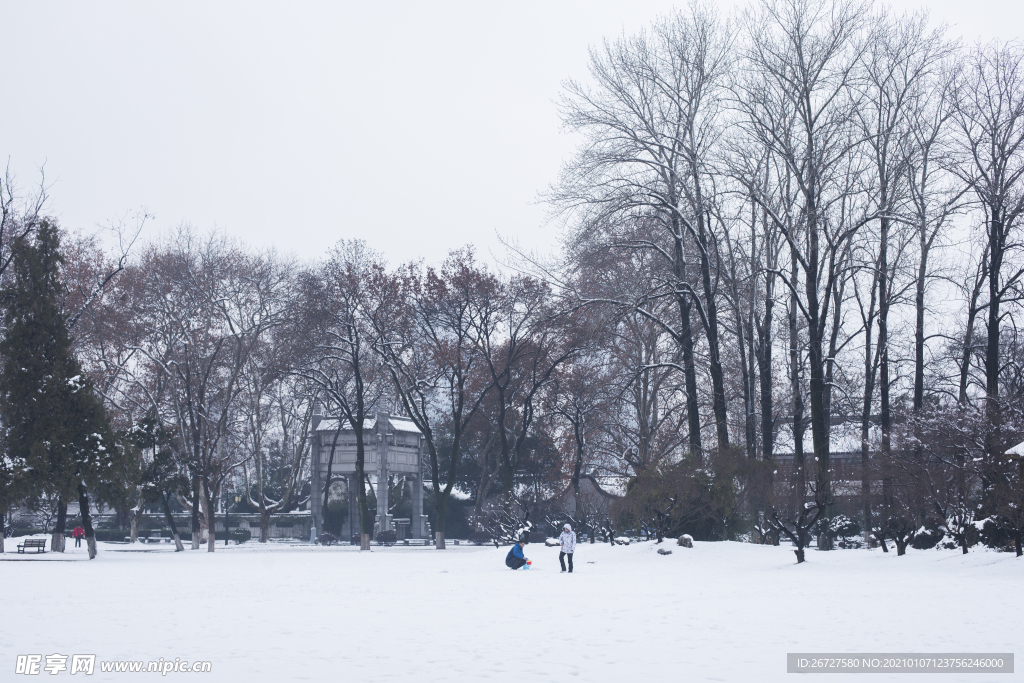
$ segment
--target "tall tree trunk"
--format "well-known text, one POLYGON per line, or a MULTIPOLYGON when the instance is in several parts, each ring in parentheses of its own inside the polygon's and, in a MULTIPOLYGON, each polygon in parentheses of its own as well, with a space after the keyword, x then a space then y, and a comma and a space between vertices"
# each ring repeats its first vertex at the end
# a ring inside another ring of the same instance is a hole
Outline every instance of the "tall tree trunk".
POLYGON ((141 510, 138 507, 130 511, 130 543, 136 543, 138 538, 138 521, 141 510))
POLYGON ((191 520, 192 534, 192 550, 198 550, 201 542, 201 527, 199 513, 199 503, 200 490, 198 478, 194 478, 193 483, 191 520))
MULTIPOLYGON (((447 496, 436 495, 437 501, 437 514, 435 522, 435 549, 441 550, 446 549, 444 530, 445 517, 446 511, 447 496)), ((438 489, 435 481, 435 491, 438 489)))
MULTIPOLYGON (((727 407, 724 384, 724 375, 720 355, 720 340, 718 327, 716 295, 711 279, 710 254, 707 237, 707 231, 703 211, 699 209, 697 218, 702 288, 704 292, 709 356, 709 369, 712 381, 712 403, 716 424, 717 447, 721 451, 727 450, 729 446, 727 407)), ((698 184, 698 208, 701 205, 698 184)))
POLYGON ((914 374, 913 411, 918 414, 923 408, 924 378, 924 350, 925 290, 927 274, 928 254, 929 247, 925 238, 925 233, 922 227, 920 242, 921 255, 915 285, 915 349, 914 374))
MULTIPOLYGON (((988 432, 986 452, 990 462, 999 457, 999 446, 1001 427, 1001 412, 999 403, 1000 337, 1000 306, 1001 302, 1000 281, 1000 271, 1004 253, 1004 242, 1003 225, 997 218, 997 211, 994 206, 990 219, 990 245, 988 322, 986 350, 986 416, 991 427, 988 432)), ((966 540, 963 549, 966 555, 967 549, 966 540)))
POLYGON ((866 545, 870 543, 872 528, 871 503, 871 467, 869 441, 870 433, 871 411, 879 353, 872 353, 872 332, 879 278, 879 272, 876 268, 872 281, 869 303, 868 314, 865 320, 864 371, 865 380, 861 420, 861 491, 864 537, 866 545))
POLYGON ((260 528, 259 543, 267 543, 269 539, 270 512, 265 507, 260 513, 260 528))
POLYGON ((879 267, 879 312, 878 329, 879 377, 880 403, 881 457, 887 463, 891 456, 891 441, 890 370, 888 348, 888 316, 890 304, 891 288, 889 278, 887 245, 889 226, 889 219, 883 217, 880 222, 879 267))
POLYGON ((95 535, 92 523, 87 492, 84 484, 80 482, 78 486, 80 512, 87 545, 89 560, 96 558, 97 550, 95 535))
POLYGON ((1002 226, 993 213, 990 219, 989 252, 990 259, 988 280, 989 294, 985 365, 986 379, 986 394, 992 404, 999 395, 1000 304, 1001 294, 999 290, 1001 265, 1003 260, 1002 233, 1002 226))
POLYGON ((744 444, 746 456, 750 459, 756 459, 756 412, 755 408, 756 392, 753 381, 753 359, 747 354, 753 351, 752 343, 753 331, 744 319, 739 301, 739 292, 735 287, 733 294, 735 302, 734 306, 737 326, 737 343, 739 354, 744 405, 744 444))
POLYGON ((370 551, 370 532, 371 528, 366 496, 365 457, 362 420, 355 429, 356 445, 357 454, 355 470, 355 478, 358 483, 357 490, 357 503, 359 519, 360 551, 370 551))
POLYGON ((216 534, 214 504, 210 497, 204 489, 202 497, 203 512, 206 520, 208 534, 207 543, 207 548, 208 552, 215 552, 216 534))
POLYGON ((584 424, 584 418, 578 410, 574 421, 575 459, 572 480, 572 484, 574 496, 574 515, 576 519, 576 529, 577 533, 581 534, 583 530, 583 509, 580 488, 580 478, 585 447, 584 424))
MULTIPOLYGON (((794 449, 795 505, 802 506, 806 497, 807 485, 803 446, 804 424, 804 407, 800 381, 801 356, 800 351, 797 321, 798 306, 795 292, 791 292, 789 314, 790 381, 793 404, 793 417, 792 430, 794 449)), ((798 275, 797 261, 794 253, 791 266, 791 277, 795 288, 798 275)))
POLYGON ((762 458, 767 461, 773 459, 774 436, 772 342, 773 312, 774 303, 773 288, 769 283, 768 278, 774 278, 772 274, 766 274, 764 317, 757 326, 757 342, 755 350, 760 388, 761 424, 762 458))
POLYGON ((57 519, 55 527, 51 537, 51 552, 64 552, 65 537, 66 529, 67 505, 62 496, 58 496, 57 519))
POLYGON ((170 510, 168 500, 165 492, 161 490, 161 499, 166 521, 172 533, 175 545, 175 552, 182 552, 184 549, 177 526, 176 525, 170 510))
MULTIPOLYGON (((691 303, 685 294, 679 292, 676 297, 680 315, 680 327, 679 342, 681 347, 683 364, 690 452, 697 457, 702 457, 703 450, 701 440, 699 406, 694 358, 694 348, 691 319, 691 303)), ((678 220, 674 219, 674 229, 677 236, 675 240, 674 266, 675 276, 679 282, 685 282, 685 266, 681 235, 678 231, 678 220)))

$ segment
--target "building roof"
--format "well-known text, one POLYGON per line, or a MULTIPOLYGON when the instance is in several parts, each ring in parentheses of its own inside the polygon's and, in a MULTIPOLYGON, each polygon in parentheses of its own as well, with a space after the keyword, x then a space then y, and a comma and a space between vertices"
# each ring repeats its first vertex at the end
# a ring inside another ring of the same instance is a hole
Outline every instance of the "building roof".
POLYGON ((1024 455, 1024 441, 1006 450, 1006 454, 1020 456, 1024 455))
MULTIPOLYGON (((399 417, 391 417, 389 421, 389 426, 392 431, 396 432, 418 434, 422 433, 410 419, 399 417)), ((341 430, 351 430, 348 421, 342 418, 324 418, 316 428, 316 432, 333 432, 339 430, 339 425, 341 430)), ((375 429, 376 425, 376 418, 368 417, 364 419, 364 431, 371 431, 375 429)))

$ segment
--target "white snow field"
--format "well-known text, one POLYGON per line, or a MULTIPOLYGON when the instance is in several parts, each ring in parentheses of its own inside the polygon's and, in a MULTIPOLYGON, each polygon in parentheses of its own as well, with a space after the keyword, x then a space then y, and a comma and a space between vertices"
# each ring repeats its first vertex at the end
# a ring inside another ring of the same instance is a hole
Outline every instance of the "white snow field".
POLYGON ((808 551, 808 562, 798 566, 790 549, 735 543, 696 543, 692 550, 664 543, 674 554, 661 557, 652 542, 620 546, 578 544, 574 575, 559 573, 556 549, 533 544, 526 549, 536 569, 513 572, 503 566, 507 548, 460 546, 441 552, 428 547, 351 548, 256 542, 175 554, 168 546, 100 544, 100 558, 86 562, 85 549, 69 548, 67 555, 17 555, 10 540, 0 570, 3 579, 0 680, 34 680, 13 674, 17 654, 97 654, 96 672, 83 680, 155 680, 158 674, 102 673, 98 662, 114 660, 209 660, 213 671, 193 677, 174 671, 167 678, 247 682, 307 680, 318 681, 710 681, 1021 681, 1024 674, 847 674, 786 674, 786 652, 1015 652, 1024 641, 1024 562, 1011 555, 975 549, 965 557, 957 551, 913 551, 901 558, 875 550, 808 551))

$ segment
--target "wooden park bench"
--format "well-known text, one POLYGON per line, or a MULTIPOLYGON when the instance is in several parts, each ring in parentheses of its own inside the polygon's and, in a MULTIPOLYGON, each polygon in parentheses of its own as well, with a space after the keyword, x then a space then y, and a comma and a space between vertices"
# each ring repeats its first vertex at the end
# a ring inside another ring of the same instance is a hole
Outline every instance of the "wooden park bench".
POLYGON ((18 544, 18 553, 24 553, 27 548, 35 548, 38 553, 45 552, 46 539, 26 539, 23 544, 18 544))

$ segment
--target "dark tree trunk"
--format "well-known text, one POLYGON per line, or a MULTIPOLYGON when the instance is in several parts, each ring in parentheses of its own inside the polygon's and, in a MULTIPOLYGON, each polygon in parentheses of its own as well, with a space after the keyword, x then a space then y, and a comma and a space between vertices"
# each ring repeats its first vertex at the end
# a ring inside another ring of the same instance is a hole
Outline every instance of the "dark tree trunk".
MULTIPOLYGON (((444 528, 446 510, 447 496, 443 496, 437 495, 437 513, 435 523, 435 549, 446 549, 445 541, 444 528)), ((440 487, 435 486, 435 490, 440 487)))
MULTIPOLYGON (((216 542, 215 529, 215 504, 213 494, 207 490, 204 485, 202 504, 203 508, 204 516, 206 520, 208 533, 207 544, 207 548, 208 552, 215 552, 216 542)), ((227 534, 227 527, 224 532, 227 534)))
POLYGON ((963 345, 963 354, 961 359, 958 398, 958 403, 963 406, 967 404, 967 392, 972 351, 974 327, 978 313, 977 300, 980 295, 980 285, 973 291, 971 305, 969 305, 963 345))
POLYGON ((738 291, 734 291, 737 329, 737 342, 741 372, 744 406, 744 443, 746 455, 750 459, 756 459, 756 411, 755 407, 756 393, 753 380, 752 365, 753 359, 749 357, 748 352, 752 352, 752 342, 753 332, 752 327, 743 319, 741 307, 739 301, 738 291))
POLYGON ((574 495, 574 515, 576 519, 576 531, 581 534, 583 530, 583 526, 582 521, 584 517, 582 507, 582 503, 580 489, 580 481, 585 444, 584 435, 583 417, 578 411, 574 423, 574 433, 576 450, 576 454, 572 479, 572 484, 574 495))
POLYGON ((998 399, 999 371, 999 355, 1000 341, 999 337, 1000 323, 1000 272, 1003 259, 1003 243, 1002 226, 993 212, 989 222, 989 253, 990 257, 988 281, 989 293, 987 334, 985 363, 986 381, 986 394, 989 399, 998 399))
POLYGON ((64 539, 66 532, 67 505, 62 496, 58 498, 56 525, 51 537, 51 552, 64 552, 64 539))
POLYGON ((86 488, 83 483, 79 482, 78 487, 80 512, 87 545, 89 560, 96 558, 97 550, 95 535, 92 523, 88 498, 86 488))
POLYGON ((162 505, 166 520, 172 533, 175 545, 175 551, 180 552, 184 550, 180 535, 170 510, 168 500, 165 492, 161 490, 161 495, 162 505))
MULTIPOLYGON (((878 339, 880 404, 881 456, 883 463, 889 463, 891 456, 891 439, 890 370, 888 348, 888 319, 891 291, 889 279, 887 245, 889 225, 889 218, 882 218, 880 222, 879 269, 879 335, 878 339)), ((898 554, 904 554, 899 551, 899 542, 897 541, 898 554)), ((893 507, 887 504, 888 509, 893 507)))
POLYGON ((370 551, 370 538, 371 522, 367 506, 365 464, 365 452, 363 428, 363 419, 358 419, 359 424, 355 427, 356 445, 356 456, 355 478, 358 483, 356 490, 359 520, 360 551, 370 551))
POLYGON ((757 362, 760 391, 762 458, 767 461, 773 459, 774 434, 772 346, 772 338, 774 295, 774 288, 771 283, 774 275, 766 273, 764 317, 757 326, 757 343, 754 351, 757 362))
MULTIPOLYGON (((998 400, 999 392, 1000 307, 1002 294, 1000 290, 1000 271, 1004 253, 1004 226, 996 217, 1000 215, 993 206, 990 222, 990 254, 988 320, 985 367, 986 373, 986 415, 991 426, 986 445, 986 454, 991 462, 1000 456, 999 448, 1001 425, 1001 412, 998 400)), ((963 550, 967 553, 966 541, 963 550)))
MULTIPOLYGON (((806 494, 806 473, 804 459, 803 439, 804 431, 804 407, 800 381, 801 358, 797 322, 797 312, 798 308, 795 292, 791 292, 789 312, 789 343, 790 365, 790 380, 793 403, 793 414, 792 431, 794 447, 794 478, 795 504, 799 506, 803 504, 806 494)), ((797 262, 795 256, 792 260, 791 274, 793 285, 797 280, 797 262)))
MULTIPOLYGON (((681 292, 676 295, 680 316, 680 330, 679 339, 683 364, 690 452, 698 457, 702 457, 703 450, 701 440, 699 407, 694 356, 694 348, 691 319, 691 304, 686 295, 681 292)), ((685 282, 685 262, 681 235, 675 239, 675 276, 679 282, 685 282)), ((674 229, 679 236, 678 222, 674 229)))
POLYGON ((865 382, 861 421, 861 494, 865 541, 870 542, 873 523, 871 512, 871 467, 869 441, 872 403, 879 353, 872 353, 872 326, 879 277, 877 268, 872 281, 868 313, 865 323, 865 355, 864 360, 865 382))
POLYGON ((924 341, 925 296, 928 256, 928 247, 922 230, 920 243, 921 255, 916 281, 915 292, 915 350, 913 408, 915 413, 919 413, 923 408, 924 378, 924 341))
POLYGON ((728 450, 729 444, 727 407, 724 384, 724 375, 720 354, 720 339, 718 327, 716 293, 711 279, 710 250, 707 237, 707 229, 703 213, 699 207, 702 203, 699 194, 699 183, 695 183, 698 191, 698 213, 697 217, 701 278, 705 301, 706 328, 709 354, 709 369, 712 381, 712 403, 716 424, 717 446, 720 451, 728 450))
POLYGON ((260 514, 260 530, 259 543, 267 543, 269 540, 269 535, 270 513, 265 507, 260 514))
POLYGON ((199 515, 199 500, 200 492, 198 478, 194 478, 193 483, 191 520, 192 542, 191 546, 193 550, 198 550, 201 542, 201 527, 199 515))

